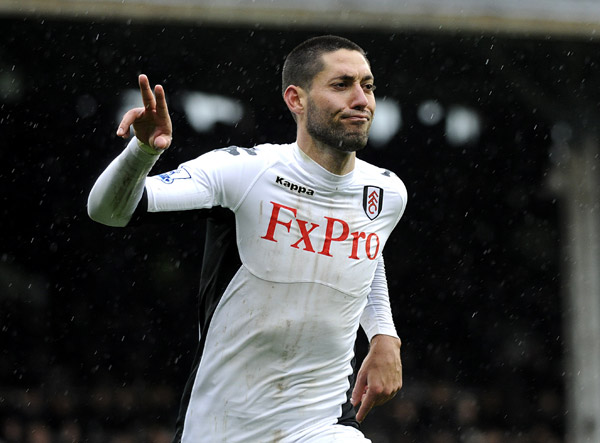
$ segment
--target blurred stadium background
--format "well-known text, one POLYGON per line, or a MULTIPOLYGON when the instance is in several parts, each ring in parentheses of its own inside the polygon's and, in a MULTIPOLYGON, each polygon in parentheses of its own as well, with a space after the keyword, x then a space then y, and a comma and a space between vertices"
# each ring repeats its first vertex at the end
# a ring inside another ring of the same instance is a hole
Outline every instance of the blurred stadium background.
MULTIPOLYGON (((142 72, 165 86, 174 121, 175 145, 157 168, 167 171, 186 159, 221 146, 293 141, 295 127, 280 97, 280 67, 287 52, 306 37, 326 33, 342 34, 367 48, 377 81, 378 111, 369 148, 361 157, 392 169, 407 183, 410 205, 385 251, 394 314, 403 342, 405 387, 399 396, 367 417, 363 430, 375 443, 600 443, 600 325, 598 155, 600 1, 534 0, 368 0, 253 1, 163 0, 0 0, 0 191, 2 217, 0 239, 0 441, 38 443, 91 442, 130 443, 168 443, 196 339, 195 294, 202 249, 202 222, 167 227, 112 230, 92 223, 86 216, 86 198, 93 181, 124 144, 113 135, 123 109, 136 102, 136 75, 142 72)), ((359 356, 367 351, 362 335, 358 344, 359 356)))

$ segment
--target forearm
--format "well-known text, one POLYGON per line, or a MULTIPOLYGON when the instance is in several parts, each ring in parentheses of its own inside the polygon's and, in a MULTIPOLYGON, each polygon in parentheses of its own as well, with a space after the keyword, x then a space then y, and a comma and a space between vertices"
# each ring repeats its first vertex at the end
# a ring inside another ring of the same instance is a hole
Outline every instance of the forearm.
POLYGON ((95 221, 109 226, 122 227, 127 225, 141 198, 144 187, 145 179, 159 157, 158 153, 152 151, 150 147, 146 146, 142 149, 138 144, 137 138, 133 138, 125 149, 104 171, 98 178, 91 191, 88 198, 88 215, 95 221))
POLYGON ((380 257, 372 284, 371 289, 366 306, 361 317, 361 323, 370 343, 375 335, 386 335, 399 338, 393 321, 383 257, 380 257))
POLYGON ((402 365, 400 353, 401 343, 399 338, 383 334, 377 334, 370 341, 370 348, 358 372, 355 386, 352 393, 352 405, 361 404, 356 416, 357 420, 361 422, 373 407, 384 403, 393 398, 402 387, 402 365))

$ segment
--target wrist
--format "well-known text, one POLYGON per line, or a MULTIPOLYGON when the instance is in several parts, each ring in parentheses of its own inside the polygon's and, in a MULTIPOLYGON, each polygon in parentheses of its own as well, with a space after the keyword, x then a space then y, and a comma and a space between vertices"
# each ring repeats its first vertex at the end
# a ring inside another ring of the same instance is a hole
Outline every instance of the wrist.
POLYGON ((390 345, 396 346, 399 350, 402 344, 399 337, 383 334, 377 334, 371 339, 370 346, 373 347, 379 344, 390 345))
POLYGON ((164 150, 157 149, 143 142, 136 137, 137 144, 138 148, 148 154, 153 155, 160 155, 163 151, 164 150))

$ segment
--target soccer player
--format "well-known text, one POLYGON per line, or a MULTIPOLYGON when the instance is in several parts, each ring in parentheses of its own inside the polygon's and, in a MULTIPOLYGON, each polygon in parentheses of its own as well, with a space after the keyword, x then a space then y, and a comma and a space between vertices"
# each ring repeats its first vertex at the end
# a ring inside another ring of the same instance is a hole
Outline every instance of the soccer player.
POLYGON ((131 220, 165 211, 205 211, 207 218, 206 246, 200 280, 200 337, 194 366, 183 396, 175 442, 369 442, 357 425, 373 407, 391 399, 402 386, 400 343, 392 319, 382 254, 386 241, 402 215, 407 201, 406 187, 394 173, 359 160, 355 153, 366 145, 375 109, 374 78, 364 51, 350 40, 335 36, 321 36, 303 42, 288 55, 283 68, 283 98, 297 124, 296 142, 282 145, 266 144, 248 148, 230 147, 214 150, 181 165, 177 170, 147 178, 157 159, 171 145, 172 129, 163 87, 156 85, 153 92, 145 74, 138 78, 144 106, 126 112, 116 134, 128 138, 131 124, 136 135, 96 181, 87 202, 90 218, 110 226, 126 226, 131 220), (371 344, 354 383, 354 343, 361 324, 371 344))

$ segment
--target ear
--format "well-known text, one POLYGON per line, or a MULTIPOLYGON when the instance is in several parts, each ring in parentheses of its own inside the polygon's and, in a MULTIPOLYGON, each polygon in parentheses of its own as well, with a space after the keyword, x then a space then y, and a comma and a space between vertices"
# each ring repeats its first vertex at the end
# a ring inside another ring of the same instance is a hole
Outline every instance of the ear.
POLYGON ((289 85, 286 89, 283 96, 285 102, 288 108, 294 115, 298 116, 304 114, 305 111, 306 95, 305 91, 301 87, 293 85, 289 85))

